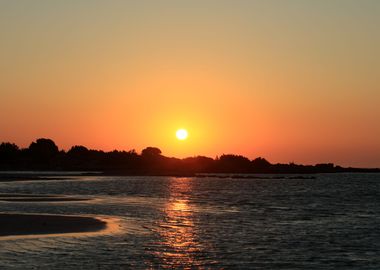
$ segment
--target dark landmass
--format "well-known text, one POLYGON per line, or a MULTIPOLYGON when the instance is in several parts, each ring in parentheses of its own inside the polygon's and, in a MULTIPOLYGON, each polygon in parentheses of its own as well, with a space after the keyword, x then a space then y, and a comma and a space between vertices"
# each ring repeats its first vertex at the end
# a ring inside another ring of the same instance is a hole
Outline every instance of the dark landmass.
POLYGON ((107 222, 92 217, 74 216, 53 215, 39 214, 12 214, 0 213, 0 236, 18 235, 41 234, 77 233, 82 232, 94 232, 102 230, 107 227, 107 222))
MULTIPOLYGON (((240 155, 224 154, 214 159, 209 157, 202 156, 190 157, 182 159, 164 156, 159 148, 153 147, 147 147, 139 154, 134 151, 115 151, 107 152, 88 149, 83 146, 74 146, 68 151, 59 150, 53 140, 41 138, 31 143, 28 148, 21 149, 13 143, 5 142, 0 144, 0 171, 73 171, 100 172, 109 175, 151 175, 174 176, 199 176, 207 177, 207 174, 302 174, 325 173, 358 172, 380 172, 380 168, 346 168, 329 163, 324 163, 313 165, 304 165, 292 163, 286 164, 272 164, 265 159, 260 157, 252 160, 240 155)), ((25 179, 25 176, 15 174, 0 175, 0 181, 19 180, 25 179)), ((53 180, 53 177, 37 175, 39 176, 28 176, 28 180, 53 180)), ((249 179, 255 176, 244 176, 249 179)))
POLYGON ((205 178, 209 177, 216 178, 220 178, 239 179, 288 179, 316 179, 316 177, 314 176, 293 175, 289 176, 281 175, 275 175, 269 176, 245 174, 196 174, 197 179, 198 178, 205 178))

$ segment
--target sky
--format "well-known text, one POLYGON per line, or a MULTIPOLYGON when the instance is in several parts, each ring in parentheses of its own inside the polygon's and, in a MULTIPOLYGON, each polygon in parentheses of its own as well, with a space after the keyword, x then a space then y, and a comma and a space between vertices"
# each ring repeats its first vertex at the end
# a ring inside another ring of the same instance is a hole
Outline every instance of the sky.
POLYGON ((160 0, 113 1, 81 0, 54 1, 48 0, 0 0, 0 141, 9 141, 26 148, 31 142, 41 137, 53 139, 60 148, 67 150, 73 145, 83 145, 93 149, 111 150, 115 149, 140 151, 148 146, 159 147, 166 156, 184 157, 199 155, 214 157, 229 153, 240 154, 252 158, 263 156, 271 162, 312 164, 330 162, 345 166, 380 167, 380 1, 374 0, 286 0, 229 0, 164 1, 160 0), (180 141, 175 138, 175 131, 180 128, 188 129, 188 140, 180 141))

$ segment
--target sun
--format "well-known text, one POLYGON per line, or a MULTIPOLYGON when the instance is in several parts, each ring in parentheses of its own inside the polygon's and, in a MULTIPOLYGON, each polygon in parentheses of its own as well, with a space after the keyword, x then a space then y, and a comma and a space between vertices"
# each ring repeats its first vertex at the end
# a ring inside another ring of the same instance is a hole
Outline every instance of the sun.
POLYGON ((183 140, 187 139, 188 135, 188 134, 187 130, 183 129, 180 129, 176 131, 176 136, 178 140, 183 140))

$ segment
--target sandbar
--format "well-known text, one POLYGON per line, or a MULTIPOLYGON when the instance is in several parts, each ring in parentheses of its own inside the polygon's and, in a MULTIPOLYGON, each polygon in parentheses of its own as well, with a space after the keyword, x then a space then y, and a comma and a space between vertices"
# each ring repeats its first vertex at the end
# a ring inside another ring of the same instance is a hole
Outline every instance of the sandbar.
POLYGON ((69 202, 82 201, 86 201, 90 199, 83 198, 79 198, 63 197, 57 197, 53 198, 49 197, 24 197, 26 198, 21 197, 17 198, 9 197, 2 197, 1 199, 0 197, 0 201, 13 202, 69 202))
POLYGON ((82 201, 86 201, 91 200, 88 198, 80 197, 76 196, 58 195, 47 195, 39 194, 41 195, 25 194, 19 194, 3 193, 1 194, 0 195, 0 201, 13 202, 69 202, 82 201))
POLYGON ((0 236, 34 235, 45 234, 77 233, 86 232, 95 232, 103 230, 107 228, 107 222, 98 218, 82 216, 53 215, 43 214, 24 214, 0 213, 0 236))

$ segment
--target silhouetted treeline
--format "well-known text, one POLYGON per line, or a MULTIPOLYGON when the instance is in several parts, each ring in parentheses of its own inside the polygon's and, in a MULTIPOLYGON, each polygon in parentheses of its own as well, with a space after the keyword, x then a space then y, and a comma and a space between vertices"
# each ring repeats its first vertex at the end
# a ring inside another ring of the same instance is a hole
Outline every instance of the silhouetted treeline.
POLYGON ((29 147, 21 150, 17 145, 7 142, 0 144, 0 170, 50 170, 73 171, 101 171, 110 174, 159 175, 190 175, 198 173, 316 173, 355 172, 380 172, 380 169, 376 169, 344 168, 331 163, 312 165, 301 165, 292 163, 288 164, 272 164, 265 159, 261 157, 251 160, 243 156, 229 154, 218 157, 214 159, 202 156, 192 157, 182 159, 167 157, 164 156, 159 148, 153 147, 147 147, 139 155, 135 150, 127 151, 118 151, 116 150, 109 152, 88 149, 83 146, 74 146, 67 152, 59 149, 55 143, 50 139, 41 138, 31 143, 29 147))

